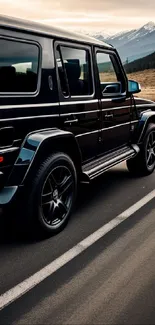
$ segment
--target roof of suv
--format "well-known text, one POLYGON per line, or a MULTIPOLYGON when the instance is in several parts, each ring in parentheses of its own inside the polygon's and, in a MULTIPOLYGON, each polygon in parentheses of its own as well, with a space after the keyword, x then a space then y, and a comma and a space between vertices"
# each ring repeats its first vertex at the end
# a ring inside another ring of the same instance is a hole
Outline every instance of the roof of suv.
POLYGON ((0 15, 0 27, 4 28, 8 28, 16 30, 21 30, 39 34, 43 34, 49 36, 57 37, 73 41, 81 42, 89 44, 93 44, 98 46, 102 46, 106 48, 112 48, 112 46, 106 43, 91 37, 85 35, 69 32, 62 29, 61 29, 40 23, 32 21, 15 18, 7 16, 4 16, 0 15))

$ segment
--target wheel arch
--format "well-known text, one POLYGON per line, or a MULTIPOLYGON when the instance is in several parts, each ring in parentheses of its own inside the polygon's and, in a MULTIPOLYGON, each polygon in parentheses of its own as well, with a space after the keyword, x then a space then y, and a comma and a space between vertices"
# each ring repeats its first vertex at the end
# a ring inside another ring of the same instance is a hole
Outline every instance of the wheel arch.
POLYGON ((71 132, 66 131, 58 129, 49 129, 45 130, 36 131, 27 135, 27 137, 25 138, 17 159, 14 166, 8 181, 8 185, 19 185, 23 184, 32 177, 34 172, 38 167, 40 163, 53 153, 58 152, 63 152, 67 154, 72 159, 78 174, 81 173, 82 160, 81 157, 81 152, 75 137, 71 132))
POLYGON ((139 121, 138 125, 136 139, 137 137, 137 144, 141 144, 142 143, 145 136, 145 134, 148 128, 148 125, 152 123, 153 124, 155 125, 155 112, 153 111, 150 111, 143 113, 139 121))

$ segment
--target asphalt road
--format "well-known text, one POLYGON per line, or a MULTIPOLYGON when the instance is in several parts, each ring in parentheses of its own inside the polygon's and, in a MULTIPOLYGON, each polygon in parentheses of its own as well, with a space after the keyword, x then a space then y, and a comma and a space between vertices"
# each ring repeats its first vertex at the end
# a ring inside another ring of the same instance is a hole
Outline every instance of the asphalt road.
MULTIPOLYGON (((82 324, 155 324, 155 198, 128 219, 112 230, 94 244, 27 293, 3 309, 0 313, 0 324, 26 325, 31 324, 73 324, 77 325, 82 324)), ((126 169, 125 164, 121 164, 108 172, 88 186, 81 187, 75 211, 66 229, 55 237, 42 241, 33 241, 29 239, 17 238, 15 231, 1 220, 0 233, 0 295, 4 293, 53 261, 78 243, 134 204, 154 189, 155 179, 155 173, 149 177, 139 178, 132 178, 126 169)))

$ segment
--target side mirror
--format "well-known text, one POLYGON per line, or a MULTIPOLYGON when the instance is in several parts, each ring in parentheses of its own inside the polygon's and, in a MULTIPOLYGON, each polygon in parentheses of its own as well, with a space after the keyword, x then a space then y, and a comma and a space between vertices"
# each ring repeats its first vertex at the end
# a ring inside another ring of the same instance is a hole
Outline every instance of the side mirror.
POLYGON ((133 80, 128 80, 128 92, 131 94, 133 94, 141 92, 141 87, 139 83, 133 80))

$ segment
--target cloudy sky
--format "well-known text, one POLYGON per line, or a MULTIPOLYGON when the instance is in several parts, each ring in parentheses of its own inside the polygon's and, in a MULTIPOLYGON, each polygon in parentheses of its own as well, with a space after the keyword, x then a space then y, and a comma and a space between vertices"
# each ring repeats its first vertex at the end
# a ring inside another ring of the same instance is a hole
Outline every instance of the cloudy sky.
POLYGON ((89 0, 0 0, 0 13, 2 14, 40 21, 45 23, 62 27, 69 29, 80 31, 96 32, 103 31, 110 33, 116 33, 120 31, 139 27, 149 21, 155 21, 155 0, 89 0))

